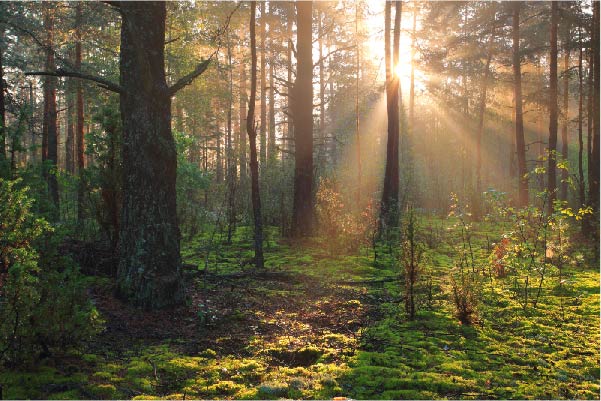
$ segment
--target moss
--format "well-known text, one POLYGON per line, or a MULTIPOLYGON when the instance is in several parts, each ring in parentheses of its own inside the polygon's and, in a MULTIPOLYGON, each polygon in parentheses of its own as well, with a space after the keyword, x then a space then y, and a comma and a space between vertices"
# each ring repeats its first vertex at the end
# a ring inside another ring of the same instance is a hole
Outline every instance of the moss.
POLYGON ((91 384, 86 387, 86 392, 90 394, 93 398, 100 399, 116 399, 121 398, 115 386, 111 384, 91 384))

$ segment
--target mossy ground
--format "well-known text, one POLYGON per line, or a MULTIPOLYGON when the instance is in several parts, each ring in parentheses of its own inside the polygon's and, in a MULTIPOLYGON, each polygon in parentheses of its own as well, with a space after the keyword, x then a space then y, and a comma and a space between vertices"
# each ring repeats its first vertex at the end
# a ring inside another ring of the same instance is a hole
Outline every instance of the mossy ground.
MULTIPOLYGON (((202 273, 187 275, 189 305, 170 311, 144 312, 128 307, 112 297, 110 280, 96 278, 91 292, 106 321, 106 330, 83 350, 72 351, 43 361, 23 371, 0 371, 5 398, 98 399, 133 398, 211 398, 228 399, 329 398, 340 396, 361 399, 501 398, 550 399, 599 399, 599 266, 591 262, 572 266, 563 271, 566 282, 558 291, 556 275, 551 272, 537 308, 523 309, 511 290, 510 278, 485 281, 478 310, 478 322, 470 327, 458 323, 449 300, 449 274, 455 250, 450 242, 438 240, 445 235, 445 220, 424 220, 422 226, 429 234, 432 247, 426 250, 428 290, 420 296, 420 308, 415 321, 408 321, 404 315, 398 267, 386 256, 375 261, 369 249, 358 254, 332 256, 318 239, 295 246, 277 240, 276 230, 269 230, 266 248, 267 273, 252 272, 245 263, 252 255, 250 248, 251 233, 246 227, 238 230, 229 246, 210 233, 185 242, 182 253, 186 263, 198 265, 202 273)), ((474 234, 476 257, 484 264, 500 229, 489 224, 480 224, 474 234)))

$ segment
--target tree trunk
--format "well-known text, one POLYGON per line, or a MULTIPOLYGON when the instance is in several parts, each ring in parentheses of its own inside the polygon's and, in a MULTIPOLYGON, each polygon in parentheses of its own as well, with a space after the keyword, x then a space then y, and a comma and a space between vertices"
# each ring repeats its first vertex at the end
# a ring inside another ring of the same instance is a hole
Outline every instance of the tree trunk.
MULTIPOLYGON (((47 180, 49 196, 55 208, 52 214, 57 219, 59 215, 59 204, 58 183, 56 173, 58 158, 58 139, 56 94, 57 78, 52 76, 46 76, 44 80, 44 101, 45 105, 43 142, 46 146, 43 150, 44 174, 47 180)), ((54 32, 54 5, 47 5, 44 17, 44 28, 47 35, 46 62, 45 67, 47 71, 55 71, 55 59, 53 50, 54 32)))
POLYGON ((260 48, 261 53, 260 60, 260 70, 261 74, 260 79, 261 90, 260 91, 261 95, 260 102, 260 164, 263 169, 266 165, 267 147, 267 113, 266 102, 267 98, 266 87, 266 59, 265 55, 266 49, 265 43, 266 33, 266 22, 265 1, 260 1, 260 48))
POLYGON ((599 207, 600 173, 600 128, 599 124, 600 93, 600 67, 599 40, 599 23, 600 25, 599 15, 600 3, 596 1, 593 4, 593 36, 592 41, 593 63, 593 83, 594 87, 593 98, 593 123, 591 157, 591 181, 589 185, 589 204, 593 207, 594 215, 592 221, 594 221, 594 237, 598 246, 599 232, 599 207))
POLYGON ((522 92, 521 79, 521 59, 519 42, 520 38, 520 33, 519 28, 521 3, 516 1, 513 5, 513 62, 514 84, 515 108, 515 118, 516 148, 518 163, 518 206, 523 207, 528 206, 528 182, 527 177, 525 140, 524 136, 522 92))
MULTIPOLYGON (((78 210, 77 218, 79 222, 82 222, 84 217, 84 203, 85 185, 83 171, 85 167, 84 140, 84 110, 83 83, 77 79, 76 86, 76 131, 75 133, 76 147, 77 171, 79 176, 77 200, 78 210)), ((76 8, 76 27, 75 36, 76 40, 75 53, 75 67, 78 72, 81 68, 82 58, 81 27, 82 21, 82 3, 78 2, 76 8)))
MULTIPOLYGON (((292 116, 292 101, 291 97, 292 87, 292 68, 293 40, 293 34, 294 14, 295 6, 293 1, 289 1, 287 11, 287 37, 288 41, 287 48, 287 56, 286 60, 287 64, 287 82, 288 86, 287 109, 287 125, 286 138, 282 145, 285 150, 290 151, 291 147, 290 144, 292 144, 294 140, 294 124, 292 116)), ((282 156, 284 158, 287 154, 285 151, 282 156)))
MULTIPOLYGON (((259 172, 257 156, 256 135, 254 116, 256 92, 257 70, 257 64, 255 28, 256 1, 251 1, 250 31, 251 51, 251 86, 246 128, 249 139, 250 149, 251 192, 254 220, 254 232, 255 266, 258 268, 264 268, 263 251, 263 232, 260 195, 259 182, 259 172)), ((264 18, 264 13, 261 17, 264 18)))
POLYGON ((229 84, 228 109, 227 112, 227 156, 228 163, 227 176, 227 186, 228 190, 227 205, 228 224, 227 231, 227 243, 231 244, 233 233, 235 229, 236 219, 235 205, 236 199, 236 188, 237 166, 234 154, 234 149, 232 141, 232 118, 233 96, 233 69, 232 60, 231 41, 229 31, 226 31, 227 39, 228 76, 229 84))
POLYGON ((247 98, 246 79, 247 81, 245 63, 243 59, 245 54, 241 50, 240 73, 240 87, 239 110, 240 129, 239 136, 239 154, 240 176, 240 181, 245 184, 247 176, 247 150, 246 136, 243 132, 246 126, 246 106, 247 98))
POLYGON ((313 73, 312 48, 312 1, 304 1, 296 3, 297 11, 297 74, 291 97, 294 126, 295 160, 293 212, 293 232, 295 236, 308 236, 312 234, 314 214, 313 207, 313 91, 312 77, 313 73))
MULTIPOLYGON (((355 4, 355 30, 356 62, 356 69, 355 92, 355 129, 356 151, 357 175, 356 205, 359 209, 361 206, 362 167, 361 158, 361 147, 360 124, 359 101, 360 66, 360 59, 359 36, 358 28, 359 24, 359 18, 358 1, 355 4)), ((322 103, 323 105, 324 99, 323 98, 322 103)))
POLYGON ((388 119, 386 162, 384 182, 381 204, 380 231, 385 227, 396 227, 398 223, 399 177, 399 78, 395 72, 397 66, 399 61, 399 45, 400 23, 402 8, 402 2, 395 2, 396 13, 395 14, 394 32, 393 55, 393 66, 390 65, 390 25, 391 7, 390 2, 386 2, 385 19, 385 43, 386 73, 387 121, 388 119))
MULTIPOLYGON (((268 163, 272 166, 277 157, 276 148, 276 138, 275 115, 275 106, 274 87, 275 83, 274 76, 274 63, 273 56, 274 58, 273 45, 273 35, 270 34, 270 51, 269 74, 269 120, 268 143, 268 163)), ((270 15, 273 15, 273 4, 270 2, 270 15)), ((270 22, 270 32, 273 30, 273 24, 270 22)))
POLYGON ((120 82, 123 89, 120 95, 120 104, 123 129, 123 207, 119 241, 118 290, 120 295, 136 305, 146 308, 159 308, 183 303, 184 297, 179 240, 180 236, 176 210, 176 177, 177 161, 175 144, 171 131, 171 102, 169 89, 165 80, 164 55, 166 7, 164 2, 121 2, 120 7, 122 18, 120 60, 120 82))
MULTIPOLYGON (((564 61, 563 92, 563 100, 562 137, 562 157, 564 161, 568 161, 568 136, 569 114, 569 65, 570 51, 569 42, 571 33, 568 25, 566 29, 564 48, 564 61)), ((566 201, 568 198, 568 182, 569 172, 566 166, 561 171, 560 199, 566 201)))
POLYGON ((72 89, 73 87, 73 82, 68 81, 66 90, 67 106, 65 111, 66 115, 66 130, 65 153, 65 163, 67 172, 73 176, 75 173, 75 157, 74 159, 75 151, 75 140, 74 123, 73 119, 75 106, 74 98, 72 89))
POLYGON ((583 74, 582 28, 581 25, 579 28, 579 52, 578 71, 579 87, 578 94, 579 92, 578 115, 578 165, 579 187, 579 203, 581 207, 585 207, 586 202, 585 193, 585 185, 583 163, 583 99, 584 95, 583 74))
POLYGON ((548 176, 547 189, 549 198, 547 208, 549 214, 553 213, 553 204, 557 196, 556 191, 556 158, 557 142, 558 120, 558 101, 557 78, 557 38, 558 16, 558 2, 554 1, 551 4, 552 13, 551 17, 550 38, 550 88, 549 109, 550 113, 549 134, 549 143, 548 176))
POLYGON ((488 83, 490 72, 490 66, 492 58, 493 47, 495 35, 495 25, 496 21, 493 20, 488 45, 487 55, 481 89, 478 122, 478 128, 476 140, 476 194, 478 201, 474 206, 478 212, 479 216, 480 208, 480 201, 482 194, 482 140, 484 132, 484 117, 486 112, 487 96, 488 83))
POLYGON ((5 93, 4 83, 3 60, 2 45, 1 45, 4 39, 4 29, 3 25, 0 25, 0 168, 3 168, 4 161, 6 160, 6 129, 5 125, 6 119, 5 93))

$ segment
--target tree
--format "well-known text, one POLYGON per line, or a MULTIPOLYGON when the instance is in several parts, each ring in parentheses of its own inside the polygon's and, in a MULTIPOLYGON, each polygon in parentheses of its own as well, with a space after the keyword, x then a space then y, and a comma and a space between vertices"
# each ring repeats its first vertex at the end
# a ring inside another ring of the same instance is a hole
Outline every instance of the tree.
MULTIPOLYGON (((76 128, 75 132, 76 148, 77 171, 79 176, 77 199, 77 213, 78 221, 83 221, 84 213, 84 206, 85 184, 83 181, 83 171, 85 167, 84 150, 84 109, 83 86, 81 81, 77 79, 76 86, 76 128)), ((82 5, 79 1, 76 6, 75 33, 76 44, 75 45, 75 70, 81 73, 82 53, 82 5)))
POLYGON ((256 1, 251 1, 250 29, 251 65, 251 84, 247 118, 246 123, 246 128, 249 139, 250 151, 251 191, 251 195, 254 219, 254 232, 255 266, 258 268, 264 268, 263 251, 263 233, 259 184, 259 169, 257 157, 256 129, 254 116, 256 95, 257 77, 257 56, 255 28, 256 22, 256 1))
POLYGON ((398 223, 399 179, 399 90, 400 80, 398 76, 395 72, 399 62, 400 24, 402 8, 402 2, 395 2, 395 17, 393 39, 393 56, 392 67, 390 61, 390 29, 391 7, 390 2, 386 2, 385 17, 385 41, 386 83, 387 115, 388 125, 387 134, 386 163, 383 189, 381 203, 380 229, 382 229, 384 225, 388 227, 395 227, 398 223))
MULTIPOLYGON (((57 78, 54 76, 46 76, 44 82, 44 110, 42 151, 43 173, 47 181, 49 196, 54 206, 53 217, 58 218, 59 202, 58 183, 56 175, 56 171, 58 158, 58 138, 56 92, 57 78)), ((47 71, 51 71, 55 69, 55 57, 53 49, 54 33, 54 12, 53 5, 47 4, 44 10, 44 26, 46 33, 46 46, 45 57, 46 55, 45 67, 47 71)))
POLYGON ((589 204, 593 207, 594 215, 593 221, 597 221, 593 232, 596 243, 599 237, 599 207, 600 173, 600 128, 599 124, 600 92, 600 65, 599 44, 600 4, 596 0, 593 4, 593 15, 592 44, 591 46, 593 63, 593 83, 594 87, 593 92, 593 126, 592 133, 591 162, 590 166, 591 170, 591 180, 589 184, 589 204))
MULTIPOLYGON (((563 160, 568 160, 568 136, 569 114, 569 86, 570 70, 569 61, 570 57, 571 33, 569 21, 566 21, 565 25, 563 45, 564 51, 563 91, 562 124, 562 132, 561 136, 562 140, 562 146, 561 153, 563 160)), ((569 173, 567 168, 561 169, 561 177, 560 192, 559 196, 561 200, 567 200, 568 194, 568 181, 569 173)))
POLYGON ((314 215, 313 192, 313 90, 312 78, 313 72, 312 49, 312 1, 304 1, 296 3, 297 11, 297 71, 296 80, 292 89, 290 100, 292 104, 292 116, 294 123, 295 164, 294 177, 293 222, 293 235, 303 237, 312 235, 314 215))
POLYGON ((548 178, 547 189, 549 197, 547 206, 549 215, 553 210, 553 203, 557 196, 556 191, 556 167, 557 163, 556 158, 557 142, 558 120, 558 101, 557 78, 557 38, 558 16, 558 2, 551 2, 551 9, 550 44, 550 79, 549 106, 550 123, 549 124, 549 144, 548 148, 549 152, 548 167, 548 178))
POLYGON ((524 135, 522 90, 521 75, 521 58, 519 40, 520 42, 520 31, 519 27, 520 21, 520 14, 521 2, 513 2, 513 62, 514 84, 515 114, 515 125, 516 147, 518 162, 518 203, 522 208, 528 205, 528 186, 526 162, 526 152, 524 135))

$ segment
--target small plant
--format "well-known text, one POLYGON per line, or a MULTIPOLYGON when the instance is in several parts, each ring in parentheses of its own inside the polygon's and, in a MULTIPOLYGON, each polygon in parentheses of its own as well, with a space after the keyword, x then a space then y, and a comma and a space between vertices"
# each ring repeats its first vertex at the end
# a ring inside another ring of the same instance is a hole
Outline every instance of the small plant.
POLYGON ((452 301, 455 307, 456 316, 463 325, 471 325, 476 321, 477 317, 478 292, 480 287, 477 277, 474 273, 466 272, 463 268, 459 268, 459 274, 451 274, 452 301))
POLYGON ((408 211, 406 219, 405 240, 402 246, 401 263, 404 267, 405 273, 405 310, 410 320, 415 319, 416 309, 416 285, 420 277, 422 269, 421 263, 424 249, 417 237, 417 224, 415 214, 412 208, 408 211))

